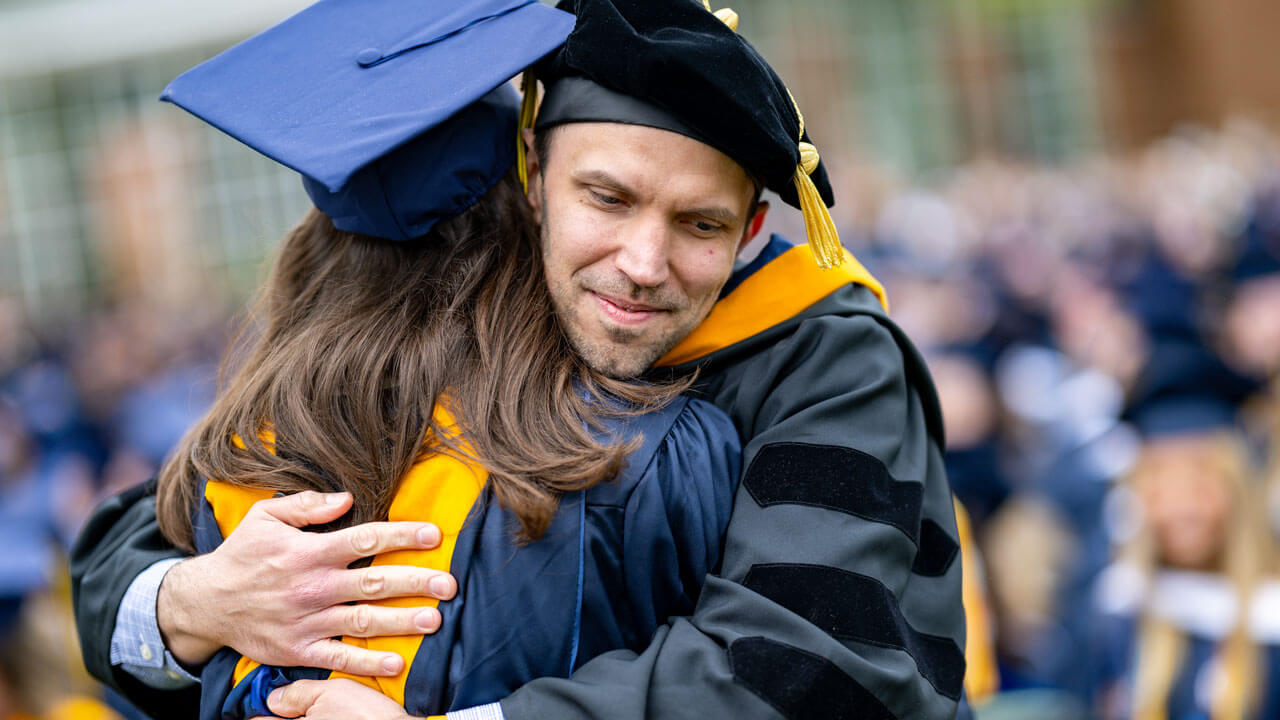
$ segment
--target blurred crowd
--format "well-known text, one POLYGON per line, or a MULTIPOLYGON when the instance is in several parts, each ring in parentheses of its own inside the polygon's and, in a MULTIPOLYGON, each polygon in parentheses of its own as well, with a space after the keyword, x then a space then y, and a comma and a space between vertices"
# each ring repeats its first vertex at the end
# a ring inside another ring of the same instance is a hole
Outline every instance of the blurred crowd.
MULTIPOLYGON (((1280 152, 1272 135, 1243 122, 1218 131, 1184 130, 1137 154, 1051 168, 993 161, 972 163, 931 181, 901 183, 861 170, 846 179, 842 238, 888 287, 893 315, 927 355, 938 387, 947 429, 947 463, 954 491, 969 516, 981 560, 966 558, 966 571, 985 588, 986 602, 970 608, 971 645, 993 648, 987 658, 970 653, 973 697, 981 718, 1176 718, 1192 706, 1205 718, 1274 717, 1279 677, 1280 594, 1273 548, 1280 524, 1280 201, 1280 152)), ((96 501, 150 476, 213 396, 217 360, 230 335, 224 299, 181 310, 145 298, 113 297, 73 326, 41 327, 24 318, 17 299, 0 297, 0 717, 113 717, 106 707, 59 716, 68 699, 101 693, 82 675, 69 619, 65 552, 96 501)))
POLYGON ((1055 169, 980 162, 923 187, 897 188, 888 183, 865 199, 859 253, 889 289, 893 315, 927 354, 941 398, 947 434, 947 467, 954 491, 971 516, 982 558, 989 616, 976 626, 993 642, 1000 694, 979 717, 1280 718, 1280 653, 1280 594, 1273 551, 1280 525, 1280 159, 1274 137, 1245 122, 1215 132, 1186 129, 1131 157, 1090 161, 1055 169))
MULTIPOLYGON (((0 297, 0 717, 81 720, 115 718, 97 687, 83 672, 71 622, 66 554, 79 529, 98 500, 150 477, 187 427, 199 417, 213 397, 217 359, 225 342, 224 321, 193 321, 193 315, 138 302, 115 301, 70 326, 52 329, 27 323, 13 299, 0 297)), ((127 706, 110 697, 119 714, 132 716, 127 706)))

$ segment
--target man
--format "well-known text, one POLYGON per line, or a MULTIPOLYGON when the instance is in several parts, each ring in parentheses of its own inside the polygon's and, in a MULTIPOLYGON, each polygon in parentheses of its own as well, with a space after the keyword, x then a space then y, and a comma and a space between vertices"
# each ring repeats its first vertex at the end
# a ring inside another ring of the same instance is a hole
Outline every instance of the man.
MULTIPOLYGON (((963 676, 963 617, 955 521, 940 458, 941 423, 925 365, 883 311, 880 287, 833 243, 827 181, 787 87, 733 29, 731 13, 712 14, 693 0, 580 0, 562 3, 578 20, 566 44, 535 68, 548 89, 527 163, 530 200, 542 225, 544 257, 554 304, 576 350, 597 369, 617 375, 700 371, 698 392, 729 413, 744 440, 744 472, 719 572, 708 576, 694 615, 670 620, 643 653, 610 652, 587 663, 570 678, 532 681, 496 706, 450 714, 457 718, 787 717, 944 718, 955 715, 963 676), (762 185, 803 210, 813 249, 756 236, 767 206, 757 200, 762 185)), ((320 555, 334 545, 292 529, 341 516, 349 500, 299 496, 265 501, 215 554, 175 564, 154 527, 153 508, 142 489, 103 508, 87 530, 76 556, 77 610, 89 666, 150 708, 162 708, 191 690, 157 691, 134 676, 146 674, 117 627, 122 596, 160 587, 155 607, 168 651, 195 664, 224 644, 275 665, 308 664, 379 676, 400 671, 396 660, 334 644, 333 635, 421 634, 440 625, 435 612, 346 606, 345 601, 423 595, 447 599, 454 589, 447 576, 402 568, 371 575, 320 555), (107 661, 106 637, 117 641, 116 662, 107 661)), ((344 535, 358 556, 432 543, 439 537, 429 527, 378 525, 344 535)), ((293 685, 271 697, 277 715, 317 717, 343 687, 323 681, 293 685)), ((163 673, 168 654, 153 642, 147 662, 163 673)))

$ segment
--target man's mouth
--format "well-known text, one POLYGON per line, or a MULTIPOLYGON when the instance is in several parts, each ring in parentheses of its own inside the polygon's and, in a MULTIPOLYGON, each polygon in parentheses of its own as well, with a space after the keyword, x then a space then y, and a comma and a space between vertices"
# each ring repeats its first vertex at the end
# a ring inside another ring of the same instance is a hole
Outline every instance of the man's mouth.
POLYGON ((612 296, 604 295, 593 291, 589 291, 605 317, 618 324, 634 326, 643 324, 653 318, 659 313, 667 311, 665 309, 612 296))

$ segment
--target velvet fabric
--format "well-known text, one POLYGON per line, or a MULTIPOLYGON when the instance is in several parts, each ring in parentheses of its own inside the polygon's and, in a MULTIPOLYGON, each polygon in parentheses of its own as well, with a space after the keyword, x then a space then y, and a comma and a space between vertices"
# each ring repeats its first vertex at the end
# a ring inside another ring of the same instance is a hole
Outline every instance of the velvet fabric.
POLYGON ((899 481, 890 475, 884 463, 874 456, 856 449, 839 446, 792 442, 766 444, 751 462, 743 479, 743 485, 757 503, 765 507, 782 504, 798 504, 824 508, 891 525, 901 530, 914 544, 918 544, 919 518, 922 491, 919 484, 899 481), (786 483, 775 482, 776 477, 786 477, 786 483))
MULTIPOLYGON (((749 43, 695 0, 562 0, 556 8, 576 15, 576 25, 561 47, 533 67, 538 78, 548 85, 548 95, 554 94, 557 80, 580 75, 613 90, 646 101, 678 119, 692 131, 690 135, 726 153, 793 207, 801 207, 793 179, 799 161, 800 121, 785 83, 749 43)), ((833 193, 823 164, 809 175, 827 206, 834 205, 833 193)), ((574 120, 561 116, 558 123, 574 120)))
POLYGON ((793 646, 763 637, 748 637, 736 640, 729 646, 729 657, 734 677, 781 713, 788 720, 807 720, 811 718, 823 718, 827 720, 899 720, 873 694, 828 659, 793 646), (806 678, 804 683, 787 682, 788 675, 806 678))
POLYGON ((898 607, 892 591, 877 579, 845 570, 818 565, 777 563, 752 566, 743 582, 745 586, 812 622, 837 639, 902 650, 911 656, 923 677, 943 696, 958 700, 961 694, 965 663, 962 650, 952 639, 922 632, 911 626, 898 607), (840 603, 829 602, 834 597, 843 599, 840 603))

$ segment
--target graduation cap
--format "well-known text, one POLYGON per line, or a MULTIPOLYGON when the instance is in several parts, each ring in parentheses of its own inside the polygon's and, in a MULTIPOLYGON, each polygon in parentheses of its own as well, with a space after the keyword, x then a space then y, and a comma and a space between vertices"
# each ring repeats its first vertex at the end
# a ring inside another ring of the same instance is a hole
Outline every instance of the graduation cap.
MULTIPOLYGON (((1263 211, 1255 214, 1246 227, 1243 246, 1232 268, 1231 279, 1240 284, 1269 275, 1280 274, 1280 209, 1269 208, 1270 212, 1263 211)), ((1273 201, 1274 205, 1280 206, 1280 197, 1273 201)))
POLYGON ((161 96, 274 160, 302 174, 305 188, 315 205, 342 230, 399 241, 422 237, 438 221, 457 215, 483 196, 509 168, 517 153, 512 137, 518 118, 518 96, 505 82, 559 45, 573 27, 573 17, 532 0, 435 0, 323 0, 177 77, 161 96))
POLYGON ((1256 383, 1232 371, 1204 344, 1179 338, 1155 342, 1134 389, 1130 409, 1125 413, 1145 439, 1203 432, 1235 427, 1238 407, 1259 387, 1256 383))
POLYGON ((1200 290, 1193 281, 1179 272, 1157 252, 1153 250, 1147 252, 1130 275, 1116 283, 1124 305, 1141 323, 1148 334, 1159 341, 1177 339, 1192 343, 1198 342, 1201 335, 1199 326, 1200 314, 1200 290))
POLYGON ((835 202, 819 153, 809 139, 802 115, 786 85, 752 46, 736 32, 738 16, 727 8, 713 13, 707 0, 561 0, 557 7, 574 14, 578 21, 561 49, 534 66, 526 78, 522 127, 545 128, 568 122, 614 122, 644 125, 669 130, 694 138, 723 152, 804 214, 809 243, 821 267, 841 266, 846 256, 827 208, 835 202), (535 75, 547 86, 546 97, 534 125, 535 75))

